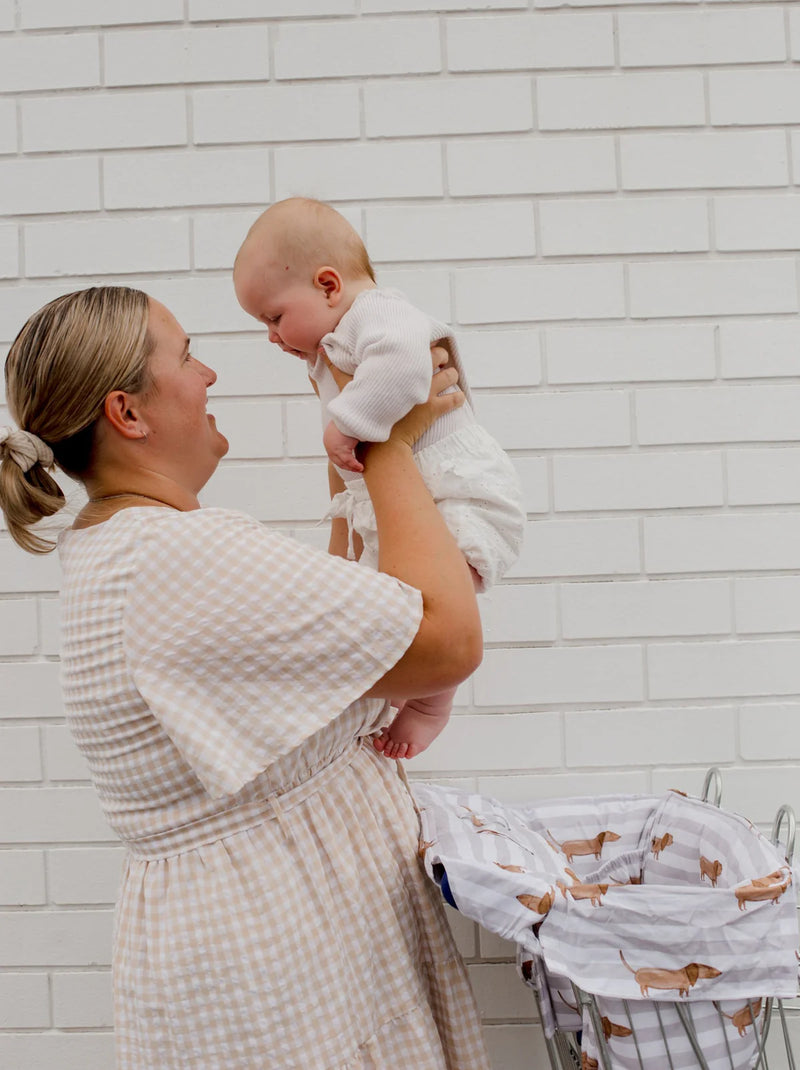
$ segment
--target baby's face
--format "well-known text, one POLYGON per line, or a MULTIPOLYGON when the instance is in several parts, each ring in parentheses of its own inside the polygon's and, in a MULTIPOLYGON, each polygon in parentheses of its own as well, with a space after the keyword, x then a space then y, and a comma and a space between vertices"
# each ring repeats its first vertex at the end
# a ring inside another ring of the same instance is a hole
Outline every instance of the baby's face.
POLYGON ((325 334, 334 329, 341 317, 341 312, 329 306, 325 290, 314 282, 314 278, 284 277, 278 268, 248 270, 246 263, 241 271, 237 270, 234 280, 237 296, 244 310, 268 327, 270 341, 278 345, 286 352, 302 358, 314 357, 325 334))

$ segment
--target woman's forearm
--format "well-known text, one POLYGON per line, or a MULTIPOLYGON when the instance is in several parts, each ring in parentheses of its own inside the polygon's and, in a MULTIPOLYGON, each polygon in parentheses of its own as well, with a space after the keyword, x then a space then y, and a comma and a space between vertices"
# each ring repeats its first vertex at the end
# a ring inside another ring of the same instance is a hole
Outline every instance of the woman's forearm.
POLYGON ((379 569, 420 590, 423 600, 423 619, 416 637, 403 657, 369 693, 401 698, 442 690, 459 683, 474 671, 482 657, 482 633, 471 574, 463 556, 434 503, 414 462, 410 446, 390 440, 386 443, 374 444, 366 451, 364 476, 376 515, 379 537, 379 569))

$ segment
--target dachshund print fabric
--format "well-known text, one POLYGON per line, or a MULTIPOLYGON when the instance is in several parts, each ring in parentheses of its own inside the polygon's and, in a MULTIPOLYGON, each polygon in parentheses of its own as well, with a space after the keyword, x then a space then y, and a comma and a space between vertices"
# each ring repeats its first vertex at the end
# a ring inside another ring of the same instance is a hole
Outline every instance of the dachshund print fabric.
MULTIPOLYGON (((653 1066, 665 1065, 665 1036, 684 1034, 675 1004, 690 1005, 709 1067, 730 1067, 729 1050, 737 1068, 749 1068, 757 1048, 756 1032, 767 996, 790 998, 797 994, 798 932, 795 875, 777 848, 746 819, 675 791, 663 796, 605 796, 541 801, 531 805, 505 805, 493 799, 417 783, 413 791, 421 811, 423 858, 428 875, 440 885, 445 878, 450 897, 464 914, 517 945, 521 977, 538 991, 546 1032, 583 1029, 583 1052, 589 1066, 599 1054, 591 1018, 577 1006, 572 982, 596 997, 603 1021, 603 1037, 621 1070, 642 1066, 630 1036, 635 1023, 638 1048, 650 1051, 653 1066)), ((684 1064, 679 1053, 674 1068, 697 1066, 690 1051, 684 1064)))

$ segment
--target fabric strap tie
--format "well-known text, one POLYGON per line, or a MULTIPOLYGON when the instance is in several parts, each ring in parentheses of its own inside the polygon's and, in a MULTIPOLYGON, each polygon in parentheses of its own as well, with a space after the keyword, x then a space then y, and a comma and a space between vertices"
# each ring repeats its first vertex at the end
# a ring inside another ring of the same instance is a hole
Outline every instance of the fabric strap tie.
POLYGON ((23 472, 27 472, 38 463, 48 467, 53 464, 54 458, 53 451, 42 439, 30 432, 9 427, 0 427, 0 459, 11 458, 20 468, 23 472))

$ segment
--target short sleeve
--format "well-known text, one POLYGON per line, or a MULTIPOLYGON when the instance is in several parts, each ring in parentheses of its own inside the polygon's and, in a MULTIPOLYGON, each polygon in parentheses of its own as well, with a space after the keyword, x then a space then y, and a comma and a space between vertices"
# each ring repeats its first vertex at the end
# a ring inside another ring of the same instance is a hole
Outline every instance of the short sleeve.
POLYGON ((144 526, 138 568, 129 586, 124 623, 125 655, 134 685, 208 792, 215 797, 236 793, 262 771, 337 717, 399 660, 417 632, 422 613, 421 593, 393 578, 315 550, 265 528, 248 516, 218 508, 164 516, 144 526))

